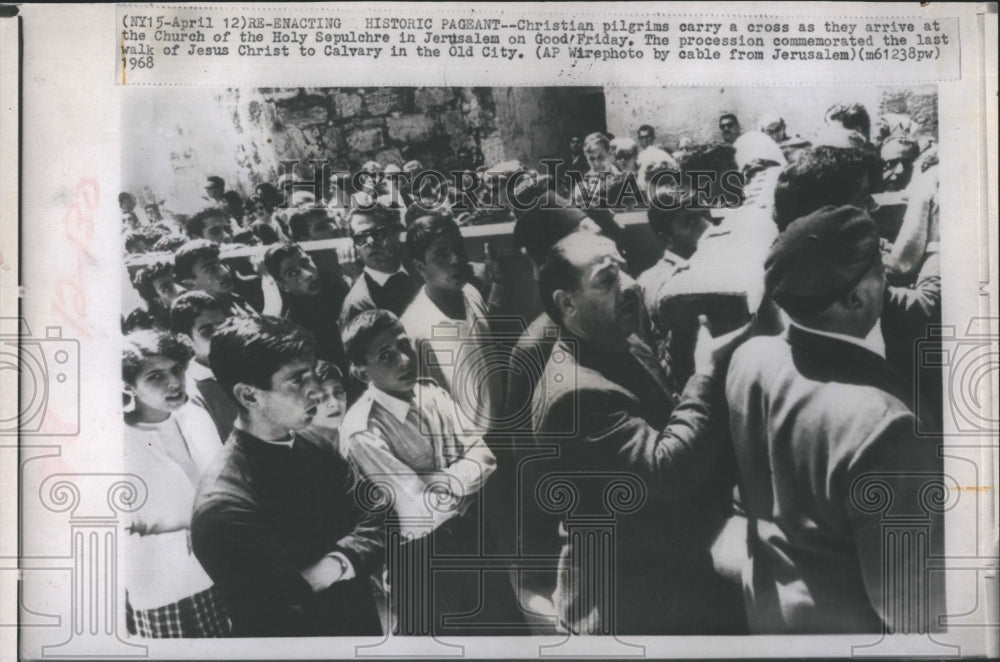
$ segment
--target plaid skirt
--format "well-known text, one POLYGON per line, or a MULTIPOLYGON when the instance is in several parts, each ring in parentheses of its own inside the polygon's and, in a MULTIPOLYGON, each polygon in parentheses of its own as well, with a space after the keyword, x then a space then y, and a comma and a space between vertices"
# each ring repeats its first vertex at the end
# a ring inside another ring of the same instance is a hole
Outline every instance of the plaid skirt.
POLYGON ((218 590, 214 586, 206 590, 162 607, 143 610, 134 610, 129 603, 126 594, 126 620, 129 633, 147 638, 206 638, 227 636, 230 631, 229 616, 218 590))

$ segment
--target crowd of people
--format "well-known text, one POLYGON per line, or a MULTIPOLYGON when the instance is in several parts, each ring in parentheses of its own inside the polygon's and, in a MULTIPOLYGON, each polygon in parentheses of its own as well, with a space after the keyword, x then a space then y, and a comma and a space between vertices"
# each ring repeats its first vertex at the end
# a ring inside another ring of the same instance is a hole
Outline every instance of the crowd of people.
POLYGON ((941 406, 940 373, 915 361, 915 345, 940 318, 939 219, 935 141, 904 116, 886 116, 874 125, 863 105, 831 107, 824 130, 807 140, 791 134, 782 117, 765 117, 749 132, 731 112, 719 117, 720 141, 663 148, 650 125, 639 126, 635 139, 597 133, 572 139, 565 169, 517 190, 530 204, 513 204, 503 184, 519 163, 481 169, 480 208, 463 210, 439 190, 396 189, 391 173, 421 171, 421 164, 364 164, 367 187, 351 192, 335 177, 319 202, 291 186, 262 184, 248 201, 210 175, 203 212, 169 220, 154 202, 139 222, 134 195, 121 194, 127 253, 149 253, 130 272, 143 305, 122 317, 126 465, 146 481, 150 498, 127 522, 127 619, 130 632, 146 637, 534 634, 766 634, 924 631, 933 627, 945 593, 909 550, 887 539, 867 481, 889 490, 894 510, 926 517, 928 554, 944 545, 941 513, 925 508, 926 483, 942 475, 937 439, 915 433, 936 428, 941 406), (707 308, 683 324, 675 311, 676 282, 700 271, 726 275, 725 237, 767 236, 758 273, 763 296, 745 318, 724 322, 707 308), (470 263, 462 225, 511 219, 517 253, 470 263), (661 250, 657 263, 636 269, 634 247, 615 213, 643 208, 661 250), (353 281, 339 266, 321 271, 304 241, 348 236, 360 270, 353 281), (258 272, 238 273, 224 258, 228 243, 265 244, 258 272), (879 223, 875 192, 898 191, 907 208, 898 226, 879 223), (704 188, 686 174, 717 172, 722 180, 704 188), (595 522, 613 522, 611 542, 587 528, 595 522), (281 301, 271 306, 264 281, 272 281, 281 301), (735 199, 724 178, 738 172, 735 199))

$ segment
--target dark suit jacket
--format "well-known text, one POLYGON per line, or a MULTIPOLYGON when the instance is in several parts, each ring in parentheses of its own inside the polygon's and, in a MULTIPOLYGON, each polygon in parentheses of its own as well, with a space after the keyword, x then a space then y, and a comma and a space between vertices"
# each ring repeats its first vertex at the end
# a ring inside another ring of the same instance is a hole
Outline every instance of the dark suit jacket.
POLYGON ((901 536, 886 538, 892 516, 917 518, 910 522, 924 533, 909 538, 926 553, 943 550, 943 518, 927 505, 925 486, 941 481, 942 465, 937 453, 939 439, 916 438, 906 390, 884 359, 861 346, 817 334, 792 325, 784 337, 757 337, 735 351, 726 381, 731 424, 741 479, 741 498, 748 518, 749 560, 743 572, 751 631, 763 633, 819 633, 880 632, 884 623, 893 629, 918 619, 918 609, 935 618, 943 604, 943 586, 933 572, 925 576, 926 562, 901 536))
POLYGON ((331 444, 320 444, 297 435, 292 448, 268 444, 236 428, 217 459, 203 477, 194 504, 191 531, 193 551, 225 599, 232 618, 234 635, 251 637, 286 636, 381 635, 381 627, 369 578, 384 562, 384 532, 381 516, 363 511, 355 497, 355 474, 331 444), (339 582, 316 594, 299 572, 334 550, 349 558, 357 577, 339 582))
MULTIPOLYGON (((733 604, 740 605, 713 574, 708 550, 711 539, 724 519, 714 487, 707 480, 718 454, 717 441, 709 434, 713 380, 702 375, 691 378, 678 404, 670 397, 665 377, 650 349, 633 336, 628 352, 610 353, 565 336, 556 343, 534 397, 534 425, 539 445, 555 445, 559 456, 548 464, 549 472, 560 472, 571 482, 579 482, 578 502, 562 516, 563 540, 557 582, 556 605, 565 624, 573 630, 642 634, 723 633, 735 629, 733 604), (582 517, 610 515, 609 507, 621 493, 611 486, 623 480, 632 486, 637 503, 616 508, 614 556, 615 594, 602 599, 599 578, 585 567, 587 542, 570 531, 582 517)), ((545 482, 535 490, 545 498, 545 482)))
POLYGON ((362 271, 345 298, 339 320, 340 329, 344 329, 349 321, 358 314, 366 310, 380 308, 389 310, 398 316, 402 316, 403 312, 416 295, 419 288, 416 282, 407 275, 402 278, 396 278, 386 283, 386 287, 379 286, 366 272, 362 271))
POLYGON ((330 273, 324 271, 319 274, 321 286, 320 292, 315 297, 305 297, 283 294, 282 316, 300 325, 310 331, 316 339, 317 346, 316 351, 317 358, 334 363, 347 376, 348 366, 341 336, 341 328, 338 321, 344 300, 349 288, 345 281, 330 273))

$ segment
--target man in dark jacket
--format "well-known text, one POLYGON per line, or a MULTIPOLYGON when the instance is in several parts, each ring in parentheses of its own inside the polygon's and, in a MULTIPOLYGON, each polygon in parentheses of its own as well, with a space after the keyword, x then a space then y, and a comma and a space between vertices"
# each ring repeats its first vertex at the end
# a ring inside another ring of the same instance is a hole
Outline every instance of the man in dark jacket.
POLYGON ((344 299, 349 289, 349 283, 336 274, 319 270, 310 255, 296 243, 283 243, 270 246, 264 257, 264 264, 269 274, 274 278, 282 297, 282 317, 293 321, 312 333, 316 340, 316 357, 333 363, 346 375, 348 368, 338 321, 344 299))
POLYGON ((203 478, 196 496, 191 531, 193 551, 224 597, 230 612, 236 637, 378 635, 383 631, 372 593, 371 577, 384 563, 384 533, 379 515, 362 507, 363 496, 370 495, 332 444, 313 443, 294 432, 310 425, 322 396, 313 371, 315 362, 312 340, 301 328, 284 320, 267 317, 232 320, 213 335, 209 359, 212 370, 223 388, 234 397, 240 411, 232 433, 219 456, 203 478))
POLYGON ((612 239, 578 232, 557 241, 540 273, 541 300, 561 331, 534 395, 534 426, 538 440, 557 444, 559 460, 552 462, 554 475, 543 476, 535 491, 550 510, 566 504, 560 533, 565 537, 553 601, 563 627, 578 633, 679 634, 735 632, 739 627, 739 596, 728 593, 713 571, 708 548, 723 519, 720 500, 706 484, 718 454, 714 436, 709 435, 714 391, 728 353, 745 336, 745 329, 713 340, 703 328, 695 356, 696 370, 678 403, 670 396, 664 376, 650 349, 634 336, 641 322, 641 295, 612 239), (577 529, 583 519, 613 524, 614 544, 607 556, 596 558, 587 533, 577 529), (564 500, 568 490, 575 493, 575 499, 564 500))
POLYGON ((785 336, 755 338, 735 352, 725 385, 740 476, 740 495, 748 520, 748 559, 743 576, 749 625, 753 633, 792 634, 929 631, 944 609, 942 574, 927 571, 926 558, 943 554, 943 505, 927 496, 945 494, 938 438, 917 438, 909 392, 885 358, 885 346, 877 325, 885 299, 885 282, 876 226, 866 212, 852 206, 826 206, 791 223, 776 241, 766 262, 767 293, 792 319, 785 336))
POLYGON ((400 317, 417 294, 419 286, 401 265, 402 245, 399 238, 403 229, 396 212, 382 207, 354 209, 349 217, 349 231, 363 266, 362 274, 358 277, 345 299, 339 321, 342 330, 352 318, 364 310, 384 308, 400 317))

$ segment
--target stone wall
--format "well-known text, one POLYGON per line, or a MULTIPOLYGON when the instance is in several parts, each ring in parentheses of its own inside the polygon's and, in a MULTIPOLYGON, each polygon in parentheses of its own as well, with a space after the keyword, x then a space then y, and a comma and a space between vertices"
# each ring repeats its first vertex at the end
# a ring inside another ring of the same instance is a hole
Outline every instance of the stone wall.
POLYGON ((415 157, 428 167, 450 170, 458 147, 474 145, 477 132, 487 164, 515 158, 534 167, 540 158, 564 155, 570 136, 604 129, 621 136, 634 136, 640 124, 653 124, 660 139, 674 146, 682 135, 701 141, 718 139, 717 118, 722 111, 736 112, 746 129, 753 128, 762 115, 776 111, 785 117, 789 133, 809 137, 822 127, 824 111, 835 102, 862 102, 876 119, 881 112, 908 113, 935 136, 937 128, 936 87, 870 87, 828 86, 783 88, 594 88, 572 87, 508 88, 332 88, 250 89, 174 88, 128 89, 124 110, 122 189, 138 194, 141 200, 165 200, 167 209, 188 214, 203 206, 202 193, 207 174, 223 176, 229 188, 248 195, 260 181, 276 182, 281 159, 328 160, 332 167, 353 172, 366 160, 398 164, 415 157))
POLYGON ((227 180, 227 187, 247 194, 261 181, 276 182, 282 160, 327 160, 332 168, 354 171, 367 160, 399 164, 414 157, 428 167, 450 169, 459 146, 474 147, 477 132, 487 163, 507 159, 509 142, 501 137, 492 88, 318 88, 261 89, 207 90, 138 90, 126 102, 125 125, 132 130, 124 158, 123 187, 145 197, 160 197, 180 207, 198 206, 206 175, 215 173, 227 180), (151 131, 135 130, 152 125, 151 131))
POLYGON ((784 117, 789 134, 810 138, 823 128, 825 111, 835 103, 862 103, 868 109, 874 124, 880 114, 888 112, 910 114, 932 135, 937 136, 936 86, 884 87, 869 86, 863 87, 830 85, 821 87, 606 88, 608 131, 616 135, 635 137, 640 124, 651 124, 656 130, 658 139, 674 147, 682 137, 690 137, 696 142, 719 140, 718 119, 723 112, 733 112, 740 120, 744 130, 756 129, 758 122, 764 115, 777 114, 784 117))

